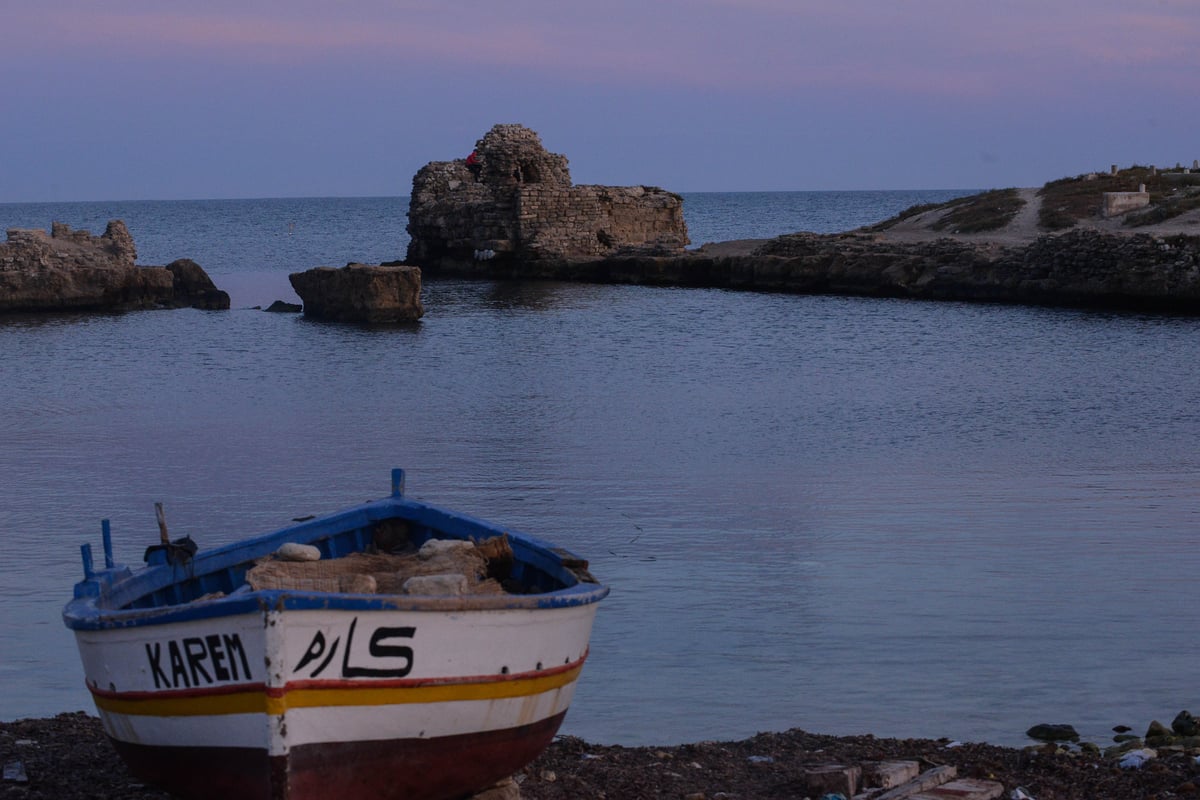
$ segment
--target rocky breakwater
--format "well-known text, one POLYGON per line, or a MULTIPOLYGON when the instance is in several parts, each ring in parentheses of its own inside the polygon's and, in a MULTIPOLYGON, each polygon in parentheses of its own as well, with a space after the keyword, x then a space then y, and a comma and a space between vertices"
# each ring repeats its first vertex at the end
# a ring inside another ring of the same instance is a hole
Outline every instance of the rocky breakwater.
POLYGON ((288 275, 292 286, 303 302, 303 311, 306 317, 329 321, 367 323, 399 323, 419 320, 424 312, 421 300, 421 270, 415 267, 403 266, 375 266, 353 263, 342 268, 320 267, 288 275))
POLYGON ((103 235, 97 237, 84 230, 72 231, 68 225, 54 222, 49 234, 42 230, 9 229, 6 243, 0 244, 0 312, 33 312, 79 310, 119 311, 144 308, 192 306, 202 308, 229 308, 229 295, 217 289, 198 264, 183 259, 165 267, 137 267, 134 240, 123 222, 115 220, 109 222, 103 235))
POLYGON ((731 288, 744 290, 1009 303, 1058 306, 1122 308, 1200 313, 1200 237, 1183 235, 1115 234, 1092 230, 1073 230, 1062 234, 1041 236, 1029 243, 1011 244, 951 237, 912 241, 889 240, 870 233, 824 234, 797 233, 766 241, 745 255, 709 255, 703 249, 676 257, 616 257, 575 263, 554 277, 605 282, 731 288))
POLYGON ((480 277, 549 277, 575 261, 602 258, 628 251, 659 255, 681 254, 688 241, 681 196, 650 186, 616 187, 572 184, 566 157, 545 151, 537 133, 521 125, 496 125, 476 143, 472 165, 465 159, 429 163, 414 176, 407 229, 411 236, 405 263, 420 266, 431 274, 450 274, 480 277))

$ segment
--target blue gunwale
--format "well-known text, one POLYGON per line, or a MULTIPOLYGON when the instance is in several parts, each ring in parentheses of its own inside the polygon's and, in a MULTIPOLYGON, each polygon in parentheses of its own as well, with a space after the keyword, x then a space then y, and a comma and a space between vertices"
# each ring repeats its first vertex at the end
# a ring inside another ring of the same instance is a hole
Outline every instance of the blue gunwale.
MULTIPOLYGON (((170 565, 160 553, 148 566, 135 571, 106 559, 106 570, 91 571, 89 550, 85 545, 85 579, 75 585, 75 597, 63 610, 66 627, 76 630, 98 630, 160 625, 210 618, 261 613, 272 610, 405 611, 547 609, 586 605, 604 599, 610 589, 583 578, 571 568, 578 559, 572 554, 528 534, 403 496, 403 471, 393 471, 393 495, 197 554, 188 564, 170 565), (238 589, 254 560, 271 554, 285 541, 316 545, 327 560, 363 550, 370 541, 372 525, 387 519, 409 520, 418 542, 429 538, 472 539, 508 534, 521 579, 535 588, 535 593, 454 597, 394 595, 362 595, 284 590, 252 591, 238 589), (198 600, 204 594, 226 592, 221 598, 198 600)), ((105 525, 105 550, 110 549, 105 525)))

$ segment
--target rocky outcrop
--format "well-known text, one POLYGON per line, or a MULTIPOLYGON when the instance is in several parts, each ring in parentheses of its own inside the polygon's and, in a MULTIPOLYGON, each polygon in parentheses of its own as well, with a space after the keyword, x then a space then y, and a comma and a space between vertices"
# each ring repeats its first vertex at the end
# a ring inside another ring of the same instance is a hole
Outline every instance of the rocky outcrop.
POLYGON ((798 234, 773 240, 758 250, 756 257, 782 258, 789 266, 818 277, 833 291, 846 293, 1050 305, 1135 308, 1200 311, 1200 238, 1185 236, 1122 235, 1077 229, 1060 235, 1043 235, 1027 245, 1006 246, 949 239, 909 243, 877 242, 866 236, 822 237, 798 234))
POLYGON ((192 259, 179 259, 167 265, 165 269, 171 273, 173 281, 173 292, 172 305, 210 310, 224 310, 230 308, 230 298, 227 293, 217 288, 205 271, 192 259))
POLYGON ((949 238, 903 242, 881 240, 870 234, 794 234, 767 241, 750 255, 710 256, 696 252, 673 258, 615 257, 554 268, 523 268, 519 276, 596 282, 727 288, 761 291, 1011 303, 1060 306, 1125 308, 1200 313, 1200 236, 1117 235, 1085 230, 1043 236, 1026 245, 1006 245, 949 238))
POLYGON ((411 238, 405 262, 433 271, 484 277, 508 274, 514 268, 529 264, 562 265, 575 260, 592 260, 626 252, 647 255, 681 254, 688 241, 680 196, 653 186, 615 187, 572 184, 565 156, 546 152, 536 132, 519 125, 496 125, 475 145, 480 164, 477 177, 464 160, 429 163, 414 176, 408 228, 411 238))
POLYGON ((361 264, 350 264, 343 268, 320 267, 289 275, 290 282, 302 301, 305 316, 329 321, 379 323, 409 322, 420 319, 424 312, 421 300, 421 269, 409 266, 372 266, 361 264))
POLYGON ((6 243, 0 244, 0 312, 32 312, 74 310, 122 310, 189 305, 205 308, 229 308, 228 296, 218 290, 199 266, 192 262, 186 267, 137 267, 135 242, 122 221, 109 221, 103 236, 93 236, 86 230, 72 231, 69 226, 55 221, 48 236, 43 230, 9 229, 6 243))

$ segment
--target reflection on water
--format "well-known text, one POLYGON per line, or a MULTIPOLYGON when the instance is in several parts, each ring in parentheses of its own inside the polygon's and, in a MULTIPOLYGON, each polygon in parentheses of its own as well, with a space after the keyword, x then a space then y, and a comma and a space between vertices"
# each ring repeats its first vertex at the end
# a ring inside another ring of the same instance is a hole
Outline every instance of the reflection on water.
POLYGON ((613 589, 597 620, 591 657, 564 730, 596 740, 637 744, 734 737, 797 726, 820 732, 942 736, 1016 743, 1033 722, 1068 721, 1097 739, 1113 725, 1171 716, 1192 701, 1191 589, 1200 564, 1196 491, 1200 339, 1196 320, 994 307, 627 287, 435 282, 426 285, 427 317, 418 325, 386 330, 311 323, 296 315, 189 311, 0 320, 0 535, 5 545, 0 571, 1 718, 90 707, 71 639, 58 617, 79 570, 79 542, 98 542, 100 518, 112 518, 118 561, 135 562, 156 535, 152 503, 163 500, 173 532, 212 546, 387 493, 389 468, 405 466, 414 496, 508 523, 576 550, 613 589))

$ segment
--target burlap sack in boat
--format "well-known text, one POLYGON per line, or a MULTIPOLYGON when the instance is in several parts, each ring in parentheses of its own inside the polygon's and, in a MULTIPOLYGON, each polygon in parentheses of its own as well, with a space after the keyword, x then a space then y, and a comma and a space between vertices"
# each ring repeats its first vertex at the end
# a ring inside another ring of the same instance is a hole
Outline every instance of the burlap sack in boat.
MULTIPOLYGON (((456 574, 466 577, 466 594, 500 594, 504 591, 498 582, 487 578, 488 562, 478 547, 466 542, 459 546, 446 547, 443 540, 431 540, 430 546, 420 551, 402 554, 358 553, 335 559, 307 562, 282 561, 273 559, 264 560, 247 572, 246 580, 253 590, 283 590, 394 594, 404 594, 404 582, 413 577, 456 574)), ((505 537, 495 537, 483 543, 489 552, 503 553, 505 547, 512 554, 505 537), (492 543, 501 538, 506 540, 500 545, 492 543)), ((422 581, 421 586, 436 585, 422 581)))

